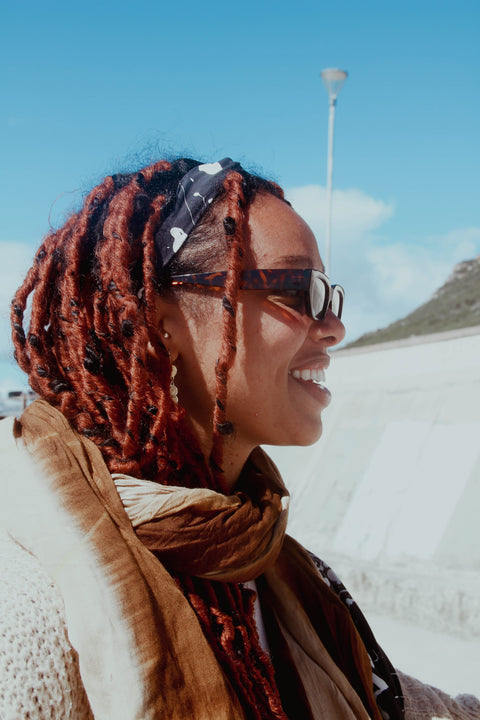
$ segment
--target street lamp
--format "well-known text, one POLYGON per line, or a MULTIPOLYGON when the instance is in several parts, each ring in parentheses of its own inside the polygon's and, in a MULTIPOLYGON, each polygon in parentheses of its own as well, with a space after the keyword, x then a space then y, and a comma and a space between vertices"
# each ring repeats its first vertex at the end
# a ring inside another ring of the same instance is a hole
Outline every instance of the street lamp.
POLYGON ((327 175, 327 212, 326 235, 325 268, 326 274, 330 273, 331 221, 332 192, 333 180, 333 154, 334 132, 335 109, 337 96, 347 77, 347 72, 336 68, 328 68, 321 71, 321 77, 329 96, 329 115, 328 138, 327 175))

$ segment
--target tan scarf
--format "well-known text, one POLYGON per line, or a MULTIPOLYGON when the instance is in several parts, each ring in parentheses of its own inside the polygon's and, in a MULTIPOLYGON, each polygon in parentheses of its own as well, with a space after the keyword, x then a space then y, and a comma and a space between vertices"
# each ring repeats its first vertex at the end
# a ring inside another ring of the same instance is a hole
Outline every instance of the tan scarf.
POLYGON ((207 489, 191 489, 161 485, 115 473, 113 478, 123 504, 139 538, 153 552, 170 571, 225 582, 245 582, 257 577, 274 563, 280 552, 287 525, 288 494, 272 463, 264 453, 257 451, 241 479, 241 490, 229 496, 207 489))
POLYGON ((11 471, 5 459, 4 521, 14 537, 39 558, 61 590, 65 604, 70 640, 78 653, 82 678, 96 718, 112 719, 231 720, 244 717, 243 709, 204 635, 195 614, 156 553, 173 571, 179 568, 211 578, 239 581, 261 576, 262 602, 278 627, 301 682, 311 718, 381 719, 373 694, 371 665, 365 647, 346 609, 321 578, 307 553, 285 533, 284 487, 272 462, 260 451, 253 456, 241 493, 227 497, 209 490, 167 492, 168 502, 157 501, 157 510, 142 518, 135 532, 98 448, 73 430, 62 414, 43 401, 36 401, 14 425, 13 433, 29 454, 14 453, 4 428, 0 441, 4 458, 10 457, 11 471))

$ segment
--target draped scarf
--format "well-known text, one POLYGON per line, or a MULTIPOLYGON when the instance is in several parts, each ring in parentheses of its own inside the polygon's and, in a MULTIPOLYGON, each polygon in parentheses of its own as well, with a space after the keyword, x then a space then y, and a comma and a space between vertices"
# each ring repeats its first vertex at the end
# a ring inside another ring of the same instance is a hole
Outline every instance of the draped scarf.
MULTIPOLYGON (((73 430, 63 415, 43 401, 37 401, 9 426, 2 423, 0 439, 3 461, 3 521, 14 538, 40 559, 63 595, 70 642, 79 655, 80 673, 96 719, 153 719, 231 720, 249 717, 229 677, 220 664, 196 614, 174 577, 181 573, 215 583, 238 583, 256 578, 270 643, 277 682, 296 685, 293 697, 305 703, 297 717, 367 719, 382 719, 375 695, 371 656, 348 608, 322 578, 310 555, 285 533, 287 495, 278 472, 266 455, 258 449, 250 458, 237 492, 230 496, 203 489, 172 488, 117 475, 114 482, 96 445, 73 430)), ((403 716, 395 697, 399 689, 387 663, 382 662, 384 693, 391 718, 403 716)), ((379 648, 368 638, 381 660, 379 648)))

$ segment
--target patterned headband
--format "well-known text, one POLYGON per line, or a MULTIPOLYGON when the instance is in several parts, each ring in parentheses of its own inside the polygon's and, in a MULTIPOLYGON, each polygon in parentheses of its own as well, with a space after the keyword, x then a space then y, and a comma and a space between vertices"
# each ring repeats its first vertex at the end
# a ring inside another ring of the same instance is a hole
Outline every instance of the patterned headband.
POLYGON ((180 249, 194 228, 199 222, 221 190, 224 181, 229 172, 242 169, 240 164, 229 159, 228 157, 216 162, 198 165, 185 174, 180 180, 177 192, 175 207, 159 228, 155 236, 155 244, 158 264, 161 268, 165 268, 180 249))

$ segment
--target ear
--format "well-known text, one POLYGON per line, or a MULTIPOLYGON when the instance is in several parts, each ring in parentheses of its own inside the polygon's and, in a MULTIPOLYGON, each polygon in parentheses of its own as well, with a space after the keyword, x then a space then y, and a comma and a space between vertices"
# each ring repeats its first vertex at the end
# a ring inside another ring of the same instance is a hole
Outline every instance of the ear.
POLYGON ((165 329, 165 323, 163 327, 159 328, 162 343, 163 343, 167 350, 172 364, 178 358, 179 352, 174 341, 170 332, 165 329))
MULTIPOLYGON (((162 297, 157 297, 155 303, 156 325, 160 340, 167 350, 169 354, 171 361, 175 362, 179 355, 179 341, 182 334, 182 328, 184 324, 183 316, 176 303, 165 301, 162 297)), ((153 353, 153 346, 151 350, 153 353)))

